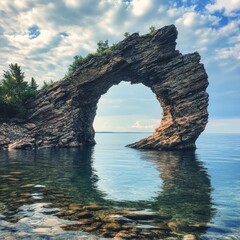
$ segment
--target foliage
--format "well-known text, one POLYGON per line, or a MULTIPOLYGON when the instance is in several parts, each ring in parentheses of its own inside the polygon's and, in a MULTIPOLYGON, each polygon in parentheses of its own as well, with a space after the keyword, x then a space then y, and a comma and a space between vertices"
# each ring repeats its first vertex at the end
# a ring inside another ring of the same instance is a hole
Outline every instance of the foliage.
POLYGON ((155 34, 156 30, 157 29, 153 26, 150 26, 149 29, 149 31, 151 35, 155 34))
POLYGON ((51 80, 48 82, 47 83, 44 79, 43 85, 41 89, 47 89, 52 83, 53 85, 53 80, 51 80))
MULTIPOLYGON (((74 57, 74 60, 72 64, 70 64, 68 70, 68 74, 66 75, 69 75, 73 73, 78 67, 82 65, 86 62, 85 58, 84 58, 80 55, 81 56, 77 55, 74 57)), ((46 84, 46 82, 43 83, 46 84)))
MULTIPOLYGON (((109 45, 108 40, 102 41, 101 39, 97 44, 98 48, 96 53, 91 53, 84 57, 80 55, 76 55, 74 58, 73 63, 69 65, 68 70, 68 71, 66 74, 66 76, 68 76, 74 73, 77 69, 78 68, 86 63, 95 57, 100 56, 107 55, 105 54, 110 54, 114 51, 116 50, 120 50, 122 47, 121 43, 117 42, 118 43, 114 43, 110 48, 109 45)), ((149 28, 150 34, 154 34, 156 32, 156 28, 154 26, 150 26, 149 28)), ((130 36, 130 33, 129 32, 125 32, 124 35, 125 39, 126 38, 130 36)))
POLYGON ((37 86, 36 82, 33 77, 30 84, 26 81, 24 81, 25 76, 21 69, 21 67, 17 64, 9 64, 9 71, 4 71, 3 78, 0 84, 0 106, 1 118, 6 117, 4 118, 13 117, 22 117, 26 114, 26 109, 24 105, 25 101, 29 98, 35 96, 37 90, 37 86))
POLYGON ((114 42, 110 49, 113 51, 117 50, 121 50, 122 49, 122 45, 121 42, 116 42, 115 44, 114 42))
POLYGON ((70 64, 66 76, 68 76, 75 72, 77 69, 78 68, 86 63, 95 57, 110 54, 115 50, 120 48, 120 44, 118 43, 112 45, 114 46, 110 47, 109 48, 108 40, 104 41, 103 42, 102 40, 97 43, 98 48, 96 53, 91 53, 86 56, 87 57, 83 57, 80 55, 76 55, 72 64, 70 64))
POLYGON ((38 86, 35 79, 32 77, 31 80, 30 84, 30 88, 35 91, 37 90, 38 86))
POLYGON ((130 33, 129 32, 125 32, 124 35, 125 39, 126 38, 130 36, 130 33))
POLYGON ((97 53, 101 53, 100 54, 107 50, 108 48, 109 50, 108 40, 104 41, 100 40, 97 44, 98 47, 97 52, 97 53))
POLYGON ((9 64, 10 70, 6 71, 4 71, 3 78, 1 85, 2 91, 2 96, 5 103, 10 104, 16 104, 16 105, 20 104, 27 93, 26 92, 28 84, 28 83, 24 81, 24 73, 22 72, 20 67, 16 64, 9 64))

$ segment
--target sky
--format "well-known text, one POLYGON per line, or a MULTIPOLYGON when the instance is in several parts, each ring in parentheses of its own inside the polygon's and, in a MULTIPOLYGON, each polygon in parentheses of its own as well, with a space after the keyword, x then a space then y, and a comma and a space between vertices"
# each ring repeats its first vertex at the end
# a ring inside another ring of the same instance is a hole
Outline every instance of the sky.
MULTIPOLYGON (((85 56, 91 52, 95 52, 98 40, 109 40, 110 45, 123 39, 124 32, 145 34, 149 32, 149 27, 161 28, 166 25, 175 24, 178 30, 177 49, 184 54, 198 51, 202 57, 201 61, 205 66, 209 79, 209 86, 206 91, 210 94, 209 107, 209 122, 205 131, 216 133, 240 133, 240 4, 240 0, 113 0, 58 0, 54 1, 42 0, 0 0, 0 67, 1 79, 4 70, 8 70, 9 63, 18 63, 25 73, 26 81, 34 77, 40 86, 46 81, 56 81, 63 78, 75 55, 85 56)), ((150 89, 142 85, 132 85, 123 82, 113 87, 100 99, 94 125, 96 131, 153 131, 159 124, 161 116, 161 107, 150 89)))

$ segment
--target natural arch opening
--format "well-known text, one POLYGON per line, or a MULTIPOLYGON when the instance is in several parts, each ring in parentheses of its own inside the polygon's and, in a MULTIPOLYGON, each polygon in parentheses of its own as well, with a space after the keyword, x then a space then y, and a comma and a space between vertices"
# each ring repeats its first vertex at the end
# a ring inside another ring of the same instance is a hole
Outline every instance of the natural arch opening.
POLYGON ((97 110, 93 125, 95 132, 145 132, 150 134, 148 135, 152 135, 155 130, 159 125, 162 112, 160 105, 153 93, 150 89, 142 84, 136 84, 132 85, 128 82, 122 82, 116 86, 111 87, 106 94, 102 95, 97 105, 97 110))

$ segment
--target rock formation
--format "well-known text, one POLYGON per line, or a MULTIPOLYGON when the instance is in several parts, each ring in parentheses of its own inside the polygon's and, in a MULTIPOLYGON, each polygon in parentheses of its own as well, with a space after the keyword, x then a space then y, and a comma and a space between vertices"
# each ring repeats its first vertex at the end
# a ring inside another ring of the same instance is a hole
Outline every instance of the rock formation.
POLYGON ((108 89, 122 81, 127 81, 133 84, 141 83, 150 88, 155 95, 163 110, 163 114, 160 125, 152 136, 130 145, 130 147, 148 149, 178 149, 195 148, 195 141, 206 126, 208 118, 207 108, 208 104, 208 95, 206 91, 208 84, 207 75, 202 64, 198 53, 183 55, 175 49, 177 36, 177 31, 174 25, 169 25, 158 30, 153 34, 149 34, 142 36, 136 33, 120 42, 120 48, 107 55, 96 57, 77 69, 72 75, 52 84, 48 89, 39 91, 36 98, 26 103, 30 114, 26 123, 0 125, 0 146, 8 148, 29 148, 52 147, 77 147, 83 145, 95 145, 93 123, 97 108, 97 104, 102 95, 106 93, 108 89))

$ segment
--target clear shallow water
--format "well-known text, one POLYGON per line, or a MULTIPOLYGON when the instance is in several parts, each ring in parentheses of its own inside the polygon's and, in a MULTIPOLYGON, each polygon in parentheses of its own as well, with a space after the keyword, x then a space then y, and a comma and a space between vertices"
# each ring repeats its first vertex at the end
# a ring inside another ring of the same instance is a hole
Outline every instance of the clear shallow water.
MULTIPOLYGON (((204 239, 240 239, 240 135, 203 134, 197 142, 198 149, 194 152, 169 152, 141 151, 124 147, 127 144, 142 138, 147 134, 130 133, 97 133, 96 137, 97 145, 92 148, 51 150, 47 149, 34 152, 28 151, 0 151, 0 220, 0 238, 15 236, 19 238, 35 238, 76 239, 90 239, 90 235, 80 232, 67 232, 62 230, 61 226, 69 221, 58 218, 53 214, 45 213, 49 210, 43 206, 51 203, 50 213, 54 211, 54 207, 60 207, 65 204, 76 203, 87 204, 94 203, 106 206, 113 206, 117 209, 127 208, 152 211, 171 216, 171 222, 176 222, 189 227, 183 231, 193 233, 204 239), (193 229, 198 226, 196 231, 193 229)), ((92 239, 96 238, 92 235, 92 239)))

